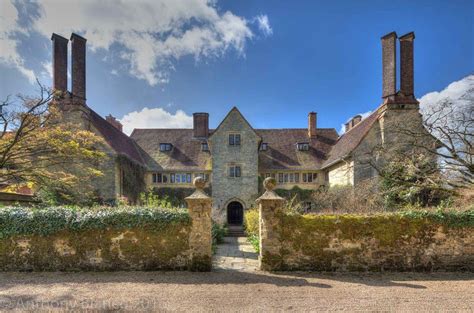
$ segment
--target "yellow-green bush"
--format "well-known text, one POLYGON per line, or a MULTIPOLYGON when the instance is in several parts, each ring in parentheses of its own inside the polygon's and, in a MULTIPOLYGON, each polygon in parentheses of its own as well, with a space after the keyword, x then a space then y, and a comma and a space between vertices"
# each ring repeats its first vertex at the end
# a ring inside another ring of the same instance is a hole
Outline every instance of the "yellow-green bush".
POLYGON ((245 229, 247 234, 250 235, 258 236, 259 234, 259 213, 258 209, 254 208, 251 209, 246 211, 245 210, 244 219, 245 229))

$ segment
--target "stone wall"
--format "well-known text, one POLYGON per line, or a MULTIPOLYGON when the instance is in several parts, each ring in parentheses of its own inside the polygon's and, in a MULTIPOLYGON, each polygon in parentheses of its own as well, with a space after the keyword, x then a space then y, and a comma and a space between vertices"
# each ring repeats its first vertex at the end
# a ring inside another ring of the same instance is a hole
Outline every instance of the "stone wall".
POLYGON ((342 161, 332 166, 328 169, 329 187, 350 185, 354 185, 354 166, 352 161, 342 161))
POLYGON ((260 254, 261 268, 265 270, 306 270, 329 271, 377 271, 392 270, 396 271, 415 270, 465 270, 474 271, 474 224, 469 214, 441 217, 434 213, 423 216, 415 216, 399 214, 385 214, 365 216, 345 215, 287 215, 282 210, 284 200, 280 198, 270 188, 258 199, 260 214, 260 254))
POLYGON ((195 184, 198 189, 190 196, 186 198, 190 219, 183 213, 178 213, 185 218, 177 218, 175 212, 137 210, 133 208, 123 211, 77 212, 64 209, 49 209, 44 212, 30 211, 23 209, 5 208, 0 213, 0 271, 66 271, 89 270, 169 270, 188 269, 194 271, 210 271, 212 262, 211 209, 211 199, 203 192, 204 181, 198 177, 195 184))

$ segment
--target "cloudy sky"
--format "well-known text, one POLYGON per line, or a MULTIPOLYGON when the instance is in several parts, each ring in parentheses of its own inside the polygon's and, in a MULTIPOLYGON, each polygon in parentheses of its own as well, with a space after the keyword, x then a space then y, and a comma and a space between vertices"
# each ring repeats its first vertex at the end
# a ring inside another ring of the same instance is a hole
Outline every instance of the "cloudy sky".
POLYGON ((188 127, 192 125, 191 113, 199 111, 209 112, 211 127, 215 127, 233 106, 238 106, 254 127, 305 127, 308 111, 318 111, 318 126, 338 128, 352 115, 372 111, 381 101, 381 57, 380 36, 394 30, 400 35, 415 30, 415 86, 417 98, 431 93, 432 99, 450 85, 449 94, 456 94, 455 86, 473 88, 474 58, 474 28, 472 16, 474 5, 473 0, 437 1, 304 1, 132 0, 64 0, 20 1, 0 0, 0 99, 12 94, 35 94, 35 78, 51 86, 51 33, 56 32, 68 38, 73 30, 87 38, 87 103, 101 115, 112 114, 122 120, 128 133, 134 127, 188 127))

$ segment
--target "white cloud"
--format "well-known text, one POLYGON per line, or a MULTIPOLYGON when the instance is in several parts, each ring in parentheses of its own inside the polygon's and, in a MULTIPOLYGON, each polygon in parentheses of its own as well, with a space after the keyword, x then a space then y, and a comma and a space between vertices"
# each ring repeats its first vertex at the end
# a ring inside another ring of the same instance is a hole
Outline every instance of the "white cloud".
POLYGON ((270 25, 269 20, 267 15, 260 15, 256 17, 256 19, 258 26, 259 29, 265 36, 269 36, 273 34, 273 30, 270 25))
MULTIPOLYGON (((88 39, 88 46, 93 50, 102 49, 109 50, 113 44, 121 49, 120 57, 128 63, 130 74, 140 79, 146 80, 150 85, 167 82, 175 61, 186 55, 193 56, 196 60, 221 56, 232 48, 240 54, 244 53, 246 42, 254 36, 247 19, 236 15, 229 11, 223 12, 218 11, 216 0, 141 0, 137 1, 93 0, 70 0, 66 1, 44 0, 37 3, 40 12, 32 17, 27 30, 23 29, 18 22, 18 10, 8 1, 1 1, 1 25, 0 38, 2 46, 0 58, 7 60, 21 70, 23 63, 16 50, 16 41, 13 36, 15 31, 21 31, 26 33, 37 32, 48 38, 55 32, 68 37, 71 32, 78 32, 88 39)), ((271 31, 267 15, 257 16, 259 29, 267 36, 271 31)), ((28 70, 22 68, 26 76, 28 70)))
POLYGON ((15 37, 20 33, 25 33, 25 29, 18 25, 18 12, 14 5, 9 1, 0 1, 0 62, 8 66, 15 67, 31 82, 35 82, 35 76, 33 71, 25 67, 25 62, 18 52, 18 43, 15 37))
POLYGON ((453 82, 446 87, 446 88, 439 92, 436 91, 428 93, 419 99, 420 105, 420 110, 422 114, 432 112, 433 109, 437 109, 439 106, 443 106, 444 101, 449 101, 453 102, 456 107, 460 109, 470 106, 474 106, 474 73, 473 75, 469 75, 458 81, 453 82))
MULTIPOLYGON (((345 124, 346 123, 350 121, 353 117, 349 118, 348 118, 345 123, 342 123, 339 131, 339 135, 341 135, 345 133, 345 124)), ((369 116, 373 111, 366 111, 368 112, 360 113, 359 113, 353 116, 360 115, 362 116, 362 120, 369 116)))
POLYGON ((123 129, 126 134, 130 135, 134 128, 192 128, 193 122, 193 117, 178 109, 175 114, 170 113, 162 108, 151 108, 146 107, 139 111, 131 112, 125 115, 120 121, 123 125, 123 129))

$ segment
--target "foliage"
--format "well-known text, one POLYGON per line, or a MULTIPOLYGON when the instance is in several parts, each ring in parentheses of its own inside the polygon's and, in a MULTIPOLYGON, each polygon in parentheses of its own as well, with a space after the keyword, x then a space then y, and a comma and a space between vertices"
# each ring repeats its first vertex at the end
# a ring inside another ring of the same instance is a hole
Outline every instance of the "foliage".
POLYGON ((88 183, 92 178, 102 176, 102 172, 98 168, 98 164, 106 155, 97 149, 104 141, 92 132, 81 129, 78 125, 66 122, 61 115, 60 106, 62 94, 55 94, 50 90, 40 85, 40 93, 38 97, 31 98, 19 95, 14 101, 8 98, 0 104, 0 173, 0 184, 33 184, 39 191, 40 196, 44 195, 47 201, 56 203, 61 202, 71 203, 92 197, 93 187, 88 183))
POLYGON ((259 229, 260 225, 259 224, 259 211, 257 208, 253 208, 246 211, 245 210, 244 217, 244 227, 247 234, 247 240, 254 248, 257 253, 259 253, 260 246, 259 245, 260 238, 259 229))
POLYGON ((117 155, 117 161, 121 170, 122 175, 123 189, 123 193, 132 203, 136 203, 140 195, 140 193, 144 192, 146 187, 145 178, 146 169, 141 165, 131 160, 127 157, 123 155, 117 155))
POLYGON ((254 250, 258 253, 260 252, 260 237, 257 235, 250 235, 247 237, 247 241, 253 246, 254 250))
POLYGON ((223 243, 224 239, 224 238, 227 234, 227 228, 225 225, 221 225, 212 220, 212 227, 211 231, 212 239, 212 244, 213 254, 217 248, 217 244, 223 243))
POLYGON ((421 154, 412 154, 414 155, 394 156, 389 163, 388 161, 383 167, 380 172, 381 176, 380 186, 380 190, 383 196, 385 207, 394 208, 398 208, 410 205, 414 205, 422 207, 441 204, 439 203, 453 195, 453 191, 444 188, 436 163, 432 159, 421 154))
POLYGON ((244 227, 247 234, 247 235, 252 236, 259 236, 259 212, 257 208, 252 208, 250 209, 245 211, 244 214, 244 227))
POLYGON ((171 208, 175 207, 166 195, 162 198, 159 196, 150 191, 146 191, 148 192, 144 192, 140 193, 139 199, 139 203, 144 206, 151 207, 171 208))
POLYGON ((313 190, 309 189, 303 189, 297 186, 294 186, 291 190, 281 189, 275 189, 275 194, 276 192, 279 196, 284 198, 288 200, 294 199, 294 201, 300 203, 306 201, 310 201, 312 196, 313 190))
MULTIPOLYGON (((184 199, 192 194, 196 190, 193 188, 185 188, 163 187, 154 187, 150 192, 155 195, 160 199, 163 199, 170 203, 174 207, 185 207, 186 203, 184 199)), ((204 191, 210 196, 213 194, 211 188, 204 188, 204 191)))
POLYGON ((23 207, 5 207, 0 209, 0 238, 5 238, 17 235, 39 235, 44 236, 56 233, 63 230, 74 231, 78 231, 104 229, 115 229, 138 228, 159 229, 169 224, 177 223, 190 224, 191 220, 188 214, 185 210, 173 210, 157 208, 137 207, 126 207, 120 208, 102 207, 98 207, 91 209, 85 209, 74 207, 25 208, 23 207))

